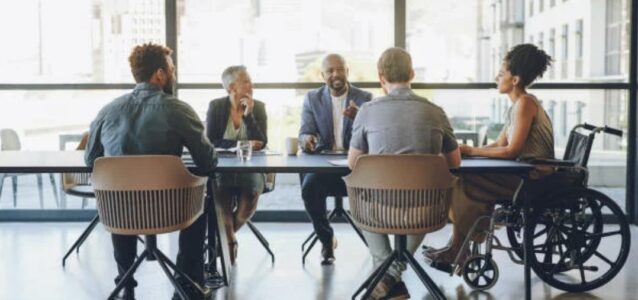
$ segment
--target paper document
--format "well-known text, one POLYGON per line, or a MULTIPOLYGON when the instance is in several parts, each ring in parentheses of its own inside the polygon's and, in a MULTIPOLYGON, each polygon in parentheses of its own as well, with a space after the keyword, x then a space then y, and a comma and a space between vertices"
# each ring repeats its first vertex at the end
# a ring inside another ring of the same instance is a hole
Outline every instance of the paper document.
POLYGON ((323 150, 318 154, 325 155, 347 155, 347 151, 343 150, 323 150))
POLYGON ((348 166, 348 160, 346 159, 337 159, 335 160, 328 160, 329 163, 335 166, 348 166))
POLYGON ((216 146, 215 151, 218 153, 236 153, 237 149, 237 147, 229 148, 217 148, 216 146))

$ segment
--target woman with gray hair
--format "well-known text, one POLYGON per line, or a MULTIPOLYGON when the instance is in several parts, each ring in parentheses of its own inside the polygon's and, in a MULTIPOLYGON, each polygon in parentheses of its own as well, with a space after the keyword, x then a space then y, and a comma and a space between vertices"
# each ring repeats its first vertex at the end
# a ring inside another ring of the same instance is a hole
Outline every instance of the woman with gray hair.
MULTIPOLYGON (((267 145, 267 119, 264 102, 253 99, 252 81, 244 66, 232 66, 225 69, 222 75, 223 87, 228 91, 228 96, 210 101, 206 121, 207 137, 217 147, 228 148, 235 147, 238 141, 250 140, 253 150, 261 150, 267 145)), ((253 215, 257 206, 257 201, 264 188, 265 181, 264 174, 258 173, 240 174, 220 174, 216 179, 216 196, 222 206, 226 231, 229 243, 231 263, 234 264, 236 259, 238 246, 235 234, 253 215)))

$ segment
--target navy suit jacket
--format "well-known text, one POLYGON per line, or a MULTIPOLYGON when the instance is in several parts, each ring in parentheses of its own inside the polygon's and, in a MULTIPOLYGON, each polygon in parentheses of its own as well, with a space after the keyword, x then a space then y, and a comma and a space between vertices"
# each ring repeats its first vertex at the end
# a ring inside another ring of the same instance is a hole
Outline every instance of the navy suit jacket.
MULTIPOLYGON (((332 101, 329 87, 325 85, 317 89, 308 92, 305 97, 303 105, 301 120, 301 126, 299 132, 299 141, 302 146, 307 135, 314 135, 319 137, 319 142, 316 149, 318 151, 326 149, 332 149, 334 142, 332 107, 332 101)), ((340 109, 345 109, 349 104, 352 99, 359 107, 372 99, 372 94, 349 84, 348 92, 344 106, 340 109)), ((344 148, 348 150, 352 132, 352 128, 353 120, 344 116, 342 130, 343 144, 344 148)))

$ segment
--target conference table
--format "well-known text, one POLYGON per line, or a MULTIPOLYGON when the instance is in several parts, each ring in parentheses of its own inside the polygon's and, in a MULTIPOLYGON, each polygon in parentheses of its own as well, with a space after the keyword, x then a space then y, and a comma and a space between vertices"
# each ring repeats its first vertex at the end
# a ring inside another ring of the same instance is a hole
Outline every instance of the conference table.
MULTIPOLYGON (((350 171, 345 162, 345 155, 308 155, 304 154, 293 156, 255 153, 249 161, 243 161, 233 155, 220 155, 215 173, 319 173, 346 174, 350 171)), ((86 166, 83 159, 84 151, 0 151, 0 173, 87 173, 92 171, 91 167, 86 166)), ((455 174, 472 173, 502 173, 517 174, 524 177, 534 166, 524 162, 482 158, 473 158, 471 159, 463 159, 460 167, 450 171, 455 174)), ((216 248, 216 236, 222 243, 226 236, 219 231, 223 229, 220 211, 209 203, 214 203, 212 180, 208 180, 207 205, 216 209, 207 214, 209 221, 209 234, 208 246, 212 249, 216 248)), ((221 256, 222 268, 221 281, 224 285, 229 285, 229 256, 225 247, 220 247, 222 251, 221 256)), ((525 279, 526 299, 531 299, 530 267, 525 258, 525 279)), ((186 156, 182 160, 190 170, 196 169, 190 157, 186 156)), ((214 252, 209 254, 209 261, 215 268, 216 254, 214 252)))

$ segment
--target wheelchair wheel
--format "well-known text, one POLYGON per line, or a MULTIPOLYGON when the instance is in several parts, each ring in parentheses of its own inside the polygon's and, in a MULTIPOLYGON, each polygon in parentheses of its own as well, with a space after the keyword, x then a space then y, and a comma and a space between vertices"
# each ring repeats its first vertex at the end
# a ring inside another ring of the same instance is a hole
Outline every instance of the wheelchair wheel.
POLYGON ((532 250, 529 263, 535 272, 543 281, 556 288, 571 292, 584 292, 600 287, 613 279, 623 266, 627 258, 630 246, 630 234, 625 215, 615 202, 602 193, 587 188, 577 188, 555 194, 549 203, 553 203, 552 207, 537 209, 530 215, 525 228, 526 249, 532 250), (611 224, 603 228, 603 216, 611 224))
POLYGON ((485 290, 490 288, 497 282, 499 275, 499 271, 497 266, 493 259, 483 255, 477 255, 468 258, 463 266, 463 280, 472 288, 478 290, 485 290))

